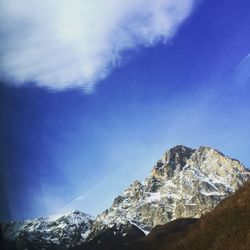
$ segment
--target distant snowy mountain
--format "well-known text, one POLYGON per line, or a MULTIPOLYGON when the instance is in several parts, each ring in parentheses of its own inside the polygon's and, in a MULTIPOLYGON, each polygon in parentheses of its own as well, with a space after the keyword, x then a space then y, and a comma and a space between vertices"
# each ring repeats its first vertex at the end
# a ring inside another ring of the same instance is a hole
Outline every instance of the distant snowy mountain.
POLYGON ((95 220, 90 216, 78 211, 73 212, 62 215, 35 219, 22 222, 13 222, 5 223, 1 226, 5 242, 9 245, 7 249, 19 250, 60 249, 118 249, 120 243, 125 244, 148 233, 151 229, 157 225, 164 224, 179 218, 198 218, 202 215, 210 211, 226 197, 233 193, 246 181, 250 178, 250 172, 237 160, 229 158, 217 150, 207 147, 201 147, 195 150, 184 146, 179 145, 166 152, 153 168, 149 177, 142 183, 136 181, 120 195, 115 199, 111 207, 99 215, 95 220))
POLYGON ((93 218, 89 215, 86 214, 79 211, 75 211, 64 214, 38 218, 33 220, 28 220, 20 222, 16 222, 2 223, 1 228, 3 233, 4 239, 7 243, 8 249, 16 249, 20 250, 29 249, 66 249, 68 248, 84 242, 90 232, 93 221, 93 218))
POLYGON ((130 223, 135 225, 145 232, 150 231, 154 226, 167 223, 178 218, 187 218, 185 217, 198 218, 203 214, 210 211, 221 201, 226 197, 236 191, 250 176, 250 172, 238 161, 225 156, 220 152, 214 149, 207 147, 201 147, 196 150, 183 146, 176 146, 165 153, 162 157, 156 164, 151 172, 150 176, 142 183, 136 181, 119 196, 115 199, 113 204, 110 209, 106 210, 98 216, 93 225, 89 238, 92 239, 101 232, 115 224, 117 225, 130 223))

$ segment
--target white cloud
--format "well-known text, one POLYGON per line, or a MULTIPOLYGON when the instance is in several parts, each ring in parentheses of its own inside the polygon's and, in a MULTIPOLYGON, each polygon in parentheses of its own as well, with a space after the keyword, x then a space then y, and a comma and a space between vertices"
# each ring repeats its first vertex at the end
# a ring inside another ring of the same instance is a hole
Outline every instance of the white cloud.
POLYGON ((1 62, 0 73, 7 81, 19 86, 28 81, 35 81, 36 85, 42 86, 54 89, 63 89, 69 87, 80 86, 87 90, 91 90, 97 81, 107 76, 113 68, 122 61, 122 51, 133 49, 139 46, 151 46, 161 41, 165 42, 172 37, 178 27, 192 11, 195 0, 99 0, 45 0, 41 1, 27 0, 1 0, 0 21, 0 29, 1 41, 0 50, 1 62))

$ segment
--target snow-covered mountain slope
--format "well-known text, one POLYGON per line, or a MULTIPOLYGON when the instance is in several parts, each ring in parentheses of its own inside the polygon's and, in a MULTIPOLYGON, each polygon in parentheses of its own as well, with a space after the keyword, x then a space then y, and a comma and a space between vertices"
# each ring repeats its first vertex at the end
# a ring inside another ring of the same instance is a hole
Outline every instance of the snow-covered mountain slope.
POLYGON ((87 237, 90 232, 93 221, 93 218, 89 215, 86 214, 79 211, 75 211, 64 214, 38 218, 33 220, 28 220, 20 222, 10 222, 1 224, 1 229, 3 233, 4 239, 7 245, 8 249, 65 249, 76 245, 81 243, 85 241, 87 237))
POLYGON ((118 197, 114 201, 113 205, 98 216, 93 225, 89 239, 93 239, 99 233, 115 224, 117 225, 130 223, 136 225, 141 229, 145 231, 150 231, 155 225, 164 224, 175 219, 188 217, 197 218, 203 214, 211 210, 221 201, 226 197, 236 191, 246 180, 250 178, 250 172, 238 161, 225 156, 220 152, 214 149, 206 147, 201 147, 196 150, 183 146, 176 146, 165 153, 153 168, 149 177, 142 183, 136 181, 118 197))

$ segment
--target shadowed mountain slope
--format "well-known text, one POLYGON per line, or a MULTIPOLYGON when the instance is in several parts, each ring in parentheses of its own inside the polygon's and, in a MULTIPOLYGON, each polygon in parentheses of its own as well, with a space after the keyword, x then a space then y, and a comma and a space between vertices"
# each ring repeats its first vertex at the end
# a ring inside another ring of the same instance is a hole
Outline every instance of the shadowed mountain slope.
POLYGON ((124 249, 124 248, 128 243, 138 239, 144 237, 145 235, 140 229, 135 226, 131 224, 121 226, 115 225, 110 228, 107 229, 101 233, 96 237, 94 239, 87 242, 82 245, 77 246, 71 249, 72 250, 115 250, 124 249))

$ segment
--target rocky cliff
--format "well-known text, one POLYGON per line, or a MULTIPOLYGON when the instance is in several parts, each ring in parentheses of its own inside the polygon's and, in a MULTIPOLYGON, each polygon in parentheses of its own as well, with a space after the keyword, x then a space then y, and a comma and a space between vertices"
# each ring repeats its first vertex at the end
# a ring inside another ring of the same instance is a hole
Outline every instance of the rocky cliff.
POLYGON ((237 160, 227 157, 217 150, 207 147, 201 147, 196 150, 183 146, 176 146, 165 153, 153 168, 149 177, 142 183, 136 181, 120 195, 115 199, 113 205, 98 216, 93 224, 92 231, 89 238, 95 237, 98 233, 115 224, 127 224, 128 222, 147 232, 151 230, 154 226, 167 223, 178 218, 187 218, 185 217, 197 218, 210 211, 227 196, 235 192, 250 176, 249 171, 237 160))

